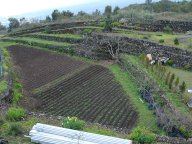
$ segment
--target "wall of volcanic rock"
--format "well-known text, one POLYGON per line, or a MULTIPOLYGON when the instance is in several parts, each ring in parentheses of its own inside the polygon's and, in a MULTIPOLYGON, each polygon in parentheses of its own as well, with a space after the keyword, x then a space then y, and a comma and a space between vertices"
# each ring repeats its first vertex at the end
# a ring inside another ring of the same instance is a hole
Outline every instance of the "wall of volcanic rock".
MULTIPOLYGON (((120 37, 120 50, 121 52, 135 55, 146 54, 150 53, 154 56, 156 57, 157 56, 167 57, 171 59, 176 67, 183 68, 187 65, 189 66, 189 69, 192 69, 192 52, 174 47, 167 46, 143 40, 136 39, 132 38, 124 37, 120 37)), ((89 36, 89 39, 86 44, 87 46, 85 47, 91 47, 88 49, 94 49, 95 52, 104 53, 109 55, 108 51, 106 48, 108 44, 107 43, 104 43, 100 42, 105 39, 110 39, 111 36, 97 33, 91 36, 89 36)), ((115 42, 116 41, 112 42, 115 43, 115 42)))
MULTIPOLYGON (((179 33, 184 32, 191 31, 192 29, 192 22, 188 21, 173 21, 163 20, 153 21, 151 20, 139 22, 133 19, 128 19, 130 20, 127 20, 128 25, 130 24, 133 25, 138 26, 137 29, 137 30, 150 31, 154 31, 152 32, 159 31, 164 31, 164 29, 167 25, 168 26, 175 32, 181 32, 179 33)), ((125 26, 121 26, 121 28, 129 28, 129 26, 125 26)))

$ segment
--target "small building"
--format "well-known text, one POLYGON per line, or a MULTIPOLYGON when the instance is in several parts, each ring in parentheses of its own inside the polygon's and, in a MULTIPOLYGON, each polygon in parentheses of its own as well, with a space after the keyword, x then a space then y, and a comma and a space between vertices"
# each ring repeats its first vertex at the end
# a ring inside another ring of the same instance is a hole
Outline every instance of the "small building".
POLYGON ((38 124, 34 125, 32 129, 29 133, 29 137, 31 138, 31 142, 42 144, 132 144, 132 141, 130 140, 118 138, 107 136, 96 134, 80 131, 68 129, 54 126, 46 125, 47 124, 36 123, 38 124))

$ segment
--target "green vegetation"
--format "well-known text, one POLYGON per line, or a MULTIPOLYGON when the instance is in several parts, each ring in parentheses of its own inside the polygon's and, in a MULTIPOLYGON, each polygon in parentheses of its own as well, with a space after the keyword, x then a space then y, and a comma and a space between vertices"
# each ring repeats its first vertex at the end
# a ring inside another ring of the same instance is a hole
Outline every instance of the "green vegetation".
POLYGON ((179 69, 171 67, 165 67, 169 70, 168 71, 175 73, 175 76, 178 77, 179 77, 179 85, 182 84, 182 83, 184 80, 188 89, 192 89, 192 72, 183 70, 181 69, 179 69))
POLYGON ((1 94, 6 91, 8 87, 7 82, 6 80, 2 80, 1 82, 0 80, 0 94, 1 94))
POLYGON ((53 34, 39 33, 32 33, 35 34, 40 35, 51 36, 60 37, 67 38, 80 39, 82 38, 82 36, 77 34, 53 34))
POLYGON ((9 126, 8 131, 8 135, 14 136, 18 136, 18 135, 22 134, 22 128, 20 124, 15 123, 11 123, 9 126))
POLYGON ((132 79, 130 75, 129 75, 125 72, 121 70, 121 68, 117 65, 113 65, 109 67, 111 68, 110 69, 114 75, 116 79, 122 86, 125 92, 126 92, 129 97, 131 101, 134 105, 139 114, 139 120, 137 126, 141 127, 145 127, 149 129, 154 132, 159 133, 161 132, 160 128, 157 127, 157 122, 155 117, 153 113, 153 111, 151 111, 148 109, 148 105, 146 103, 142 103, 140 99, 140 96, 137 89, 137 85, 135 83, 132 79))
POLYGON ((192 38, 190 37, 188 37, 184 34, 174 34, 159 32, 144 32, 128 30, 118 30, 117 33, 122 34, 120 35, 125 36, 127 37, 140 39, 148 41, 150 41, 158 43, 163 43, 165 45, 171 46, 183 49, 191 50, 192 51, 191 47, 189 45, 191 44, 192 38), (180 40, 179 44, 175 44, 174 41, 176 39, 178 39, 178 41, 180 40))
POLYGON ((7 110, 6 118, 9 120, 13 121, 17 121, 22 120, 22 117, 23 119, 26 115, 26 111, 22 108, 16 107, 10 107, 8 111, 7 110))
MULTIPOLYGON (((169 89, 168 85, 166 85, 164 80, 162 80, 162 78, 154 72, 152 71, 144 65, 142 61, 144 61, 140 58, 135 56, 129 56, 131 55, 125 57, 128 58, 131 62, 132 60, 132 63, 136 65, 141 69, 146 72, 149 76, 157 82, 161 88, 163 90, 167 93, 166 94, 167 97, 170 101, 177 109, 179 111, 183 114, 187 116, 191 117, 191 113, 189 112, 189 108, 184 104, 179 93, 175 92, 174 91, 169 89)), ((167 79, 170 79, 170 75, 169 78, 167 79)), ((169 73, 169 71, 166 72, 169 73)))
POLYGON ((63 46, 71 46, 72 44, 67 43, 63 42, 59 42, 46 40, 42 40, 37 38, 23 37, 18 37, 16 38, 7 38, 5 39, 16 40, 21 40, 30 42, 34 42, 46 44, 56 45, 63 46))
POLYGON ((80 120, 76 117, 65 117, 62 124, 63 127, 66 128, 77 130, 83 130, 83 129, 85 126, 85 122, 82 120, 80 120))
POLYGON ((145 143, 149 144, 157 142, 156 141, 156 135, 147 129, 145 128, 136 127, 138 128, 135 128, 129 136, 130 139, 138 142, 141 144, 145 144, 145 143))

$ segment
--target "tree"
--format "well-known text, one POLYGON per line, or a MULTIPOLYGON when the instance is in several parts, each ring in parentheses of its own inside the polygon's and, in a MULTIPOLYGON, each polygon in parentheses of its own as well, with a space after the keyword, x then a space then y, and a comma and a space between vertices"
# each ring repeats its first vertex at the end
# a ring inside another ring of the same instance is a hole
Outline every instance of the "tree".
POLYGON ((101 12, 97 9, 96 8, 95 12, 91 13, 96 16, 100 16, 101 14, 101 12))
POLYGON ((9 23, 9 31, 8 29, 9 32, 13 30, 12 29, 18 28, 20 24, 18 20, 15 18, 10 18, 8 19, 9 23))
POLYGON ((114 16, 115 15, 119 13, 117 12, 121 9, 117 6, 116 6, 113 11, 114 16))
POLYGON ((110 15, 112 12, 112 7, 108 5, 108 6, 105 7, 105 10, 104 15, 110 15))
POLYGON ((147 0, 144 2, 148 5, 150 5, 152 2, 152 0, 147 0))
POLYGON ((177 87, 179 83, 179 78, 178 76, 175 82, 175 87, 177 87))
POLYGON ((73 17, 74 13, 70 12, 72 11, 66 10, 68 11, 63 11, 62 14, 62 16, 67 17, 73 17))
POLYGON ((186 83, 183 81, 181 85, 180 84, 179 88, 182 94, 183 93, 184 93, 186 89, 186 83))
POLYGON ((46 16, 45 22, 46 21, 47 22, 51 22, 51 17, 50 16, 46 16))
POLYGON ((175 74, 173 73, 171 76, 169 83, 169 89, 172 89, 172 84, 175 78, 175 74))
POLYGON ((87 15, 87 13, 83 11, 79 11, 77 15, 78 16, 83 16, 87 15))
POLYGON ((106 17, 105 22, 104 31, 108 31, 111 32, 112 30, 112 20, 111 15, 107 15, 107 19, 106 17))
POLYGON ((55 21, 59 18, 60 14, 60 13, 56 8, 52 13, 52 20, 55 21))
POLYGON ((0 32, 2 30, 6 30, 6 27, 5 26, 1 24, 1 21, 0 23, 0 32))

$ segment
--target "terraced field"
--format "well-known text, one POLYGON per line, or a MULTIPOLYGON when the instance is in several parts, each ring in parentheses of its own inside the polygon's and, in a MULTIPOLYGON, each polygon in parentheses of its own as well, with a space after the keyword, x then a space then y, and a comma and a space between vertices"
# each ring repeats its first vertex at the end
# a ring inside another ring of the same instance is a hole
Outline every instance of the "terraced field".
POLYGON ((101 66, 91 66, 84 70, 73 77, 63 81, 63 82, 58 85, 36 95, 34 97, 40 99, 42 111, 55 115, 70 116, 76 116, 87 121, 98 123, 105 125, 108 125, 120 128, 131 129, 134 125, 138 116, 132 105, 130 103, 128 98, 122 90, 120 85, 115 82, 113 75, 109 71, 109 70, 101 66))
POLYGON ((46 84, 62 76, 72 72, 85 65, 87 65, 85 63, 78 61, 73 60, 70 58, 65 56, 36 49, 28 48, 27 48, 23 46, 11 46, 9 48, 14 64, 21 75, 22 76, 24 85, 27 90, 31 90, 37 88, 46 84))
POLYGON ((122 89, 122 87, 116 82, 112 73, 106 68, 102 66, 96 65, 92 65, 82 62, 74 60, 68 57, 63 55, 59 55, 55 53, 50 53, 39 49, 27 48, 23 46, 10 46, 9 49, 15 65, 19 71, 18 71, 22 78, 24 84, 24 88, 29 91, 33 91, 33 90, 48 84, 69 74, 74 72, 74 74, 64 78, 57 83, 52 84, 48 87, 44 89, 40 89, 30 97, 38 101, 38 105, 36 111, 58 116, 76 116, 86 121, 97 123, 111 127, 116 128, 121 128, 129 131, 134 127, 137 122, 138 114, 134 107, 129 100, 129 98, 122 89), (77 71, 83 67, 87 67, 79 71, 77 71))

